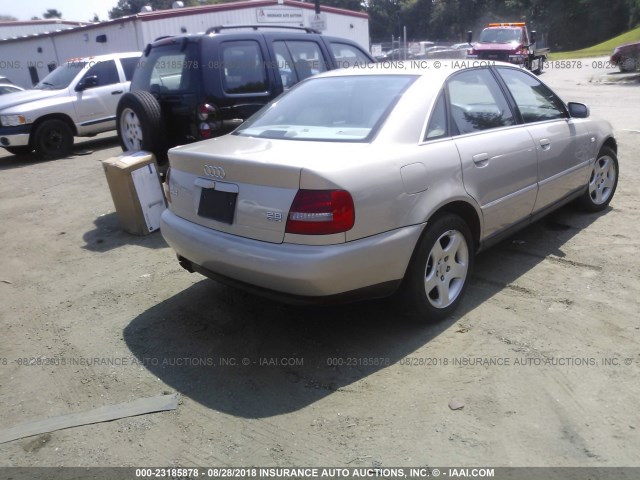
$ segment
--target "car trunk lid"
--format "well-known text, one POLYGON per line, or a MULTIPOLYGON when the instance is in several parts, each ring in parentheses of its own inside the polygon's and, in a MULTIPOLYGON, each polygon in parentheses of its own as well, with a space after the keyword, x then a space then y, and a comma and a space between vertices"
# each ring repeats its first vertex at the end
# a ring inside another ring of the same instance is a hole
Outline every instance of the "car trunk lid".
POLYGON ((282 244, 285 232, 287 214, 300 185, 301 170, 305 167, 311 149, 310 142, 261 139, 228 135, 223 137, 175 148, 169 151, 171 169, 169 190, 171 198, 170 209, 180 217, 200 225, 220 231, 248 238, 282 244))

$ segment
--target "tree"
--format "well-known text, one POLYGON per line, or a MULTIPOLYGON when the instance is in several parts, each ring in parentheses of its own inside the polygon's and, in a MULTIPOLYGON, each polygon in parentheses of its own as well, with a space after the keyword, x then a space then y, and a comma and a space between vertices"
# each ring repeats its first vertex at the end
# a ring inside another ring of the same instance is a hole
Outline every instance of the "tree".
POLYGON ((43 18, 48 19, 56 18, 61 19, 62 17, 62 12, 61 12, 56 9, 46 9, 48 10, 44 13, 43 14, 43 18))
POLYGON ((97 23, 95 22, 100 22, 100 20, 98 14, 94 13, 94 15, 91 21, 92 22, 97 23))
POLYGON ((19 20, 17 18, 10 15, 0 15, 0 21, 15 21, 19 20))
POLYGON ((350 10, 355 11, 361 11, 365 10, 365 4, 360 0, 320 0, 321 5, 328 6, 350 10))
POLYGON ((630 29, 640 24, 640 0, 627 0, 629 11, 629 22, 627 27, 630 29))

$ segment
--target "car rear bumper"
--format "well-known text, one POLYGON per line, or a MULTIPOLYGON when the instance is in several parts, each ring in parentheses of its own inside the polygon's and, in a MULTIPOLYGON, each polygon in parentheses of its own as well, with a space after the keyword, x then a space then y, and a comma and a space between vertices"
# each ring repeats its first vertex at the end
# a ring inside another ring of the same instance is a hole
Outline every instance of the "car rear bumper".
POLYGON ((161 234, 179 256, 184 267, 237 286, 251 289, 257 293, 282 299, 288 298, 296 303, 308 303, 314 299, 337 300, 341 298, 382 296, 393 293, 403 278, 411 257, 424 225, 415 225, 341 244, 318 246, 270 243, 236 236, 209 229, 180 218, 167 209, 161 216, 161 234))

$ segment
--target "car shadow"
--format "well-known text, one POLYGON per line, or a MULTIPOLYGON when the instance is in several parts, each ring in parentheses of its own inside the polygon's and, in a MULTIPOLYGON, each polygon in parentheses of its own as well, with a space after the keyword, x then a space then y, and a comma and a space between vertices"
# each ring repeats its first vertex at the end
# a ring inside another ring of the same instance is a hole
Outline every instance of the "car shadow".
POLYGON ((49 159, 39 156, 34 153, 15 155, 9 153, 5 151, 7 155, 0 156, 0 171, 9 170, 20 168, 28 167, 36 164, 40 164, 44 162, 55 161, 55 159, 49 159))
MULTIPOLYGON (((71 159, 89 155, 97 151, 105 150, 119 145, 118 136, 100 136, 88 139, 80 139, 76 138, 72 153, 62 159, 71 159)), ((0 155, 0 171, 22 168, 37 164, 59 160, 61 159, 40 155, 34 152, 27 154, 15 155, 11 154, 1 147, 0 149, 5 155, 0 155)))
POLYGON ((374 301, 330 307, 294 307, 281 304, 207 280, 203 280, 146 311, 133 320, 124 330, 124 339, 138 361, 164 382, 182 394, 209 408, 242 418, 263 418, 298 410, 338 391, 349 392, 350 385, 397 361, 427 343, 453 323, 454 319, 431 326, 408 322, 400 316, 390 301, 374 301))
POLYGON ((94 228, 82 235, 85 244, 82 248, 90 251, 103 253, 125 245, 136 245, 154 249, 167 247, 168 245, 158 231, 142 236, 134 235, 121 230, 117 213, 113 212, 97 217, 94 221, 94 228))
MULTIPOLYGON (((140 314, 128 324, 123 333, 126 344, 141 365, 175 390, 209 408, 242 418, 263 418, 298 410, 336 392, 348 393, 356 383, 422 349, 421 356, 429 356, 429 342, 448 329, 465 315, 464 326, 473 327, 473 309, 500 292, 549 256, 563 257, 562 246, 578 232, 596 220, 599 216, 577 214, 570 209, 564 209, 555 215, 528 228, 479 256, 476 269, 466 296, 452 317, 438 324, 423 323, 403 317, 397 304, 390 299, 327 307, 292 307, 261 298, 208 280, 203 280, 140 314)), ((429 381, 429 369, 420 370, 425 382, 429 381)))

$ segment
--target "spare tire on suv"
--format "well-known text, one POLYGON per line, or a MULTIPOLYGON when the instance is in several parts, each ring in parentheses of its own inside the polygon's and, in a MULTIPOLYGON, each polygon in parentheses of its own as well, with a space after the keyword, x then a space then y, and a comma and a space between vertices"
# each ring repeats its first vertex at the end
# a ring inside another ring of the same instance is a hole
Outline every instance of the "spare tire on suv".
POLYGON ((129 94, 123 96, 118 105, 116 122, 119 139, 123 150, 146 150, 154 153, 160 164, 166 163, 168 148, 223 135, 230 132, 278 95, 311 75, 332 69, 374 63, 373 58, 358 44, 348 39, 326 36, 308 28, 275 26, 251 26, 251 31, 247 31, 247 26, 226 26, 209 28, 204 34, 192 34, 160 38, 146 47, 134 73, 129 94))
POLYGON ((125 94, 118 103, 117 110, 117 131, 121 146, 124 151, 131 151, 144 150, 154 153, 158 162, 163 164, 167 159, 167 148, 164 122, 163 122, 160 104, 151 93, 144 91, 136 91, 125 94))

